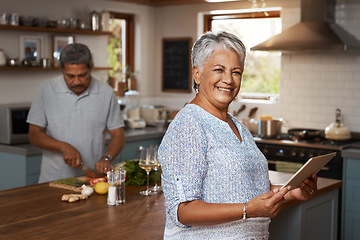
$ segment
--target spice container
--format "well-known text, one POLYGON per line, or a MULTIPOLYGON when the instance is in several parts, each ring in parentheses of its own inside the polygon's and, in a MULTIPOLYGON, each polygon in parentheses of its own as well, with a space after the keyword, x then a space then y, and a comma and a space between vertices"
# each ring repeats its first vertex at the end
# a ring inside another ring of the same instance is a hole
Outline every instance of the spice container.
POLYGON ((117 190, 116 185, 117 183, 116 174, 114 170, 112 170, 107 172, 108 184, 108 193, 107 204, 110 206, 114 206, 116 205, 116 201, 117 197, 116 190, 117 190))
POLYGON ((126 170, 119 168, 121 169, 116 170, 117 179, 116 190, 117 197, 116 201, 117 205, 120 204, 122 204, 126 202, 125 197, 125 184, 126 170))

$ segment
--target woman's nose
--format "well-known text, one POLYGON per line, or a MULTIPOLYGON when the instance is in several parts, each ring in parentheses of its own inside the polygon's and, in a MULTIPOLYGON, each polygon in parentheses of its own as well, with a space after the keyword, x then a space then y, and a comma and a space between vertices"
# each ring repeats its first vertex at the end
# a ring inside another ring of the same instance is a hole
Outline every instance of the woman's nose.
POLYGON ((231 71, 230 73, 226 72, 223 77, 222 80, 224 82, 228 84, 232 83, 233 79, 231 71))

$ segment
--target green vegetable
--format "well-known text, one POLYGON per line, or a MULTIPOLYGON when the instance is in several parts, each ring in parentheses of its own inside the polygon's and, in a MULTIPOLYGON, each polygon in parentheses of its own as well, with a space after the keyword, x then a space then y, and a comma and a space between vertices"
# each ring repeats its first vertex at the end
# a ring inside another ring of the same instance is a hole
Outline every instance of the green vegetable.
POLYGON ((83 181, 76 178, 70 177, 69 178, 57 180, 53 181, 56 183, 64 184, 77 187, 81 187, 83 184, 88 185, 89 185, 89 181, 83 181))
MULTIPOLYGON (((131 185, 142 186, 146 185, 147 177, 146 171, 139 167, 139 160, 125 160, 124 169, 126 170, 126 174, 127 178, 126 185, 131 185)), ((149 181, 149 185, 154 185, 155 183, 155 175, 156 175, 154 171, 150 171, 149 181)), ((160 168, 158 171, 157 169, 157 180, 158 184, 160 184, 161 174, 162 172, 160 168)))

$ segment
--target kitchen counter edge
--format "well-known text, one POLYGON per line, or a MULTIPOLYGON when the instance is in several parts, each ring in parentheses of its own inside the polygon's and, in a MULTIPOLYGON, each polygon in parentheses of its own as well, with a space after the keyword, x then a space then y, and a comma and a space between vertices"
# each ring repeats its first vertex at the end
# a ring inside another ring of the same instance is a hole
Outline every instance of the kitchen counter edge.
POLYGON ((357 146, 353 146, 350 148, 346 149, 341 152, 342 157, 344 158, 348 158, 359 159, 360 161, 360 145, 355 145, 357 146))

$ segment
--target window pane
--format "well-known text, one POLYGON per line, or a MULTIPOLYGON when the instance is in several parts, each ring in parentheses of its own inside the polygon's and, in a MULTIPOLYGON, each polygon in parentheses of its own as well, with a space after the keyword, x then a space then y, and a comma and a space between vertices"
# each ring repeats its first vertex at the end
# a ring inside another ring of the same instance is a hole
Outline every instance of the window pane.
POLYGON ((279 94, 279 80, 280 76, 281 54, 280 52, 251 51, 250 48, 281 32, 281 18, 253 18, 251 19, 230 19, 212 20, 212 27, 213 31, 225 30, 233 33, 241 39, 247 48, 247 55, 245 63, 245 69, 242 82, 241 91, 242 94, 251 93, 251 94, 270 95, 279 94))
POLYGON ((109 38, 108 49, 108 65, 113 69, 109 71, 109 76, 112 77, 116 77, 116 75, 121 73, 125 68, 125 45, 124 36, 125 24, 125 20, 121 19, 113 19, 111 24, 110 27, 110 31, 111 31, 113 35, 109 38))

